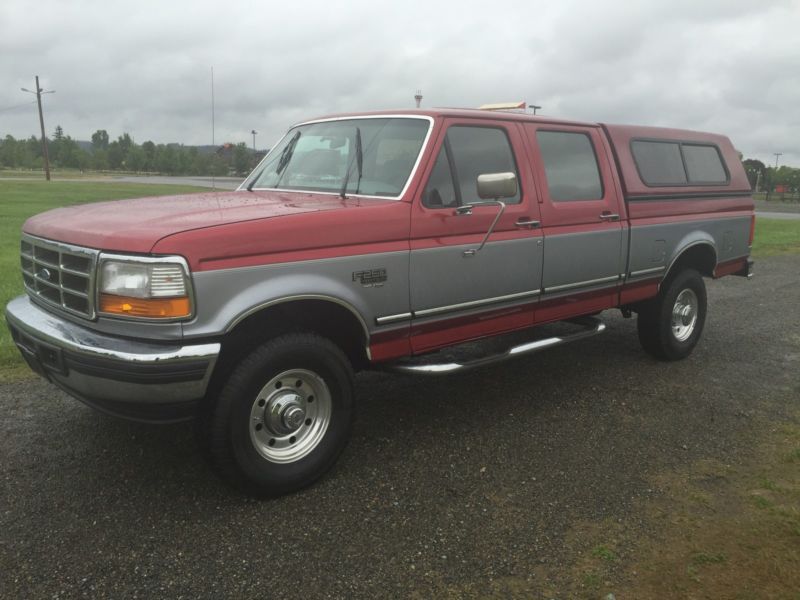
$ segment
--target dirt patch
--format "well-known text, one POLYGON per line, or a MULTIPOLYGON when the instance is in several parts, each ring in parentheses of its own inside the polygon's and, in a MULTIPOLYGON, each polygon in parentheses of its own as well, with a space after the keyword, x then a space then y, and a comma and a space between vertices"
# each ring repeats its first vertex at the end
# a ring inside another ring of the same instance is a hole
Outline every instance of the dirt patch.
POLYGON ((648 535, 633 537, 634 528, 625 527, 619 522, 583 523, 575 526, 567 539, 567 544, 576 546, 576 559, 567 578, 567 597, 604 598, 610 593, 616 598, 684 598, 699 599, 800 598, 800 417, 799 413, 792 421, 777 425, 758 436, 752 455, 739 464, 728 464, 715 460, 703 460, 679 471, 664 473, 653 479, 654 497, 642 503, 640 509, 648 535))

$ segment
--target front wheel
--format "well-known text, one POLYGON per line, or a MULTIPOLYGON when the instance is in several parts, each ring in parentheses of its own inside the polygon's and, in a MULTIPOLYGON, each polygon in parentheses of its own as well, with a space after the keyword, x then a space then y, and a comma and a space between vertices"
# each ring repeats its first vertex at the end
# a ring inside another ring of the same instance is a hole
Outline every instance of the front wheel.
POLYGON ((313 483, 331 468, 348 441, 353 417, 353 375, 351 365, 342 351, 328 339, 311 333, 297 333, 279 336, 257 348, 233 370, 215 405, 211 407, 209 448, 215 466, 226 479, 256 496, 276 496, 296 491, 313 483))
POLYGON ((658 296, 641 308, 638 315, 637 324, 639 339, 644 349, 658 359, 670 361, 683 359, 690 354, 700 339, 705 321, 707 309, 707 296, 704 282, 699 272, 687 268, 665 282, 658 296))

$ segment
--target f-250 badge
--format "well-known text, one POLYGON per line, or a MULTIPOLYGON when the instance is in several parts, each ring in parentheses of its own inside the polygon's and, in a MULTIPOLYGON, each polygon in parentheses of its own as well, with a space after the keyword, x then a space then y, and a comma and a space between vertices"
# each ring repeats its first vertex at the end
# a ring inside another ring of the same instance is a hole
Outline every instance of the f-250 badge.
POLYGON ((352 273, 352 281, 356 282, 356 281, 360 282, 363 287, 380 287, 388 280, 386 268, 377 268, 368 270, 358 271, 352 273))

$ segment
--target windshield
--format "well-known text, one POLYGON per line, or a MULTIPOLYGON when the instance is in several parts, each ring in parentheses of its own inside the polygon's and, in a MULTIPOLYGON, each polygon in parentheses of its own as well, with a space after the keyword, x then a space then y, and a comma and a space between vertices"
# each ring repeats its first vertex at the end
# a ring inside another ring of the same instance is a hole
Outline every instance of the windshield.
POLYGON ((400 196, 416 163, 430 125, 428 119, 402 118, 391 117, 338 120, 306 124, 293 128, 271 151, 245 182, 247 189, 274 189, 308 191, 392 197, 400 196))

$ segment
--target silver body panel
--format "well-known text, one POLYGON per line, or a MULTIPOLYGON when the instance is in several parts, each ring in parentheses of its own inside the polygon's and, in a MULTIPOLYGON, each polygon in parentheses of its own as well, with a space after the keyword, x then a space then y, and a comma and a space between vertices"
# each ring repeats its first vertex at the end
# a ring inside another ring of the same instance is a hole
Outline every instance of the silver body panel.
POLYGON ((627 273, 630 278, 651 277, 667 270, 686 249, 698 244, 706 244, 714 249, 717 263, 748 256, 751 252, 748 244, 751 218, 747 216, 710 218, 705 214, 695 220, 643 225, 633 225, 630 229, 630 247, 627 273))
MULTIPOLYGON (((465 255, 464 251, 474 248, 474 244, 415 250, 411 252, 410 264, 411 310, 418 316, 422 316, 453 311, 449 307, 519 294, 530 296, 537 294, 541 284, 542 262, 542 248, 539 237, 532 237, 507 241, 489 242, 473 256, 465 255)), ((471 306, 461 306, 465 310, 471 306)))
POLYGON ((202 337, 218 335, 229 331, 246 316, 261 308, 265 308, 278 302, 312 298, 333 301, 347 308, 357 316, 368 333, 376 328, 378 317, 409 312, 408 251, 361 255, 194 273, 195 295, 198 299, 196 319, 184 325, 184 336, 189 337, 202 337), (378 285, 364 285, 353 277, 354 273, 378 268, 386 270, 386 281, 378 285))
POLYGON ((623 252, 623 235, 621 227, 586 232, 549 235, 545 235, 544 248, 544 268, 542 286, 544 293, 556 292, 616 282, 624 271, 625 259, 623 252))

